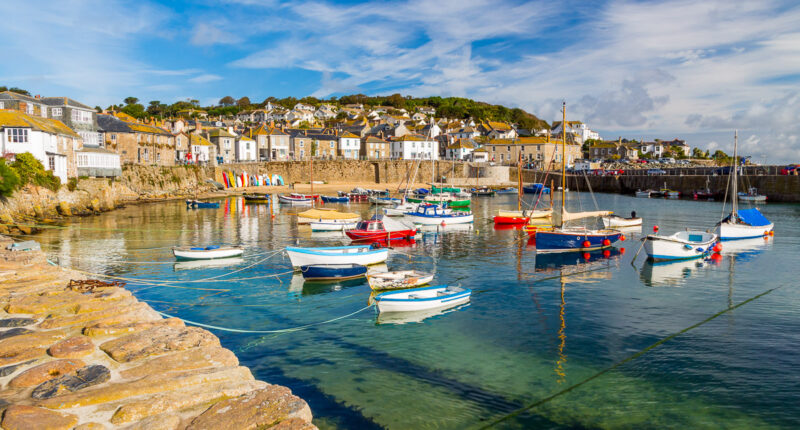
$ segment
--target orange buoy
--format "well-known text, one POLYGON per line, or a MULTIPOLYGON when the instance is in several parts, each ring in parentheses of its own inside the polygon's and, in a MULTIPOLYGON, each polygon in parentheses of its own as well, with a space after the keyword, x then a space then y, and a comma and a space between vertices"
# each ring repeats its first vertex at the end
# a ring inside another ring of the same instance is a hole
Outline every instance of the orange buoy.
POLYGON ((591 257, 590 253, 586 252, 584 253, 583 254, 583 258, 588 261, 591 257))
POLYGON ((611 254, 610 250, 607 249, 603 251, 603 255, 605 258, 609 258, 611 254))
POLYGON ((444 220, 441 222, 441 226, 444 227, 446 226, 446 224, 444 220))
POLYGON ((768 241, 770 239, 769 235, 764 235, 763 237, 765 241, 768 241))
POLYGON ((721 252, 722 248, 722 244, 719 242, 717 242, 712 249, 715 253, 717 253, 721 252))
POLYGON ((774 236, 774 231, 772 230, 769 231, 769 236, 774 236))
POLYGON ((609 246, 611 245, 611 241, 608 239, 604 239, 602 242, 603 246, 609 246))
POLYGON ((626 250, 624 247, 619 249, 620 253, 620 254, 624 255, 626 251, 626 250))
POLYGON ((582 244, 583 248, 588 248, 592 245, 591 244, 589 240, 585 240, 582 244))
POLYGON ((659 228, 658 225, 654 225, 653 227, 653 231, 656 232, 658 232, 659 228))
POLYGON ((621 240, 619 241, 624 241, 626 240, 626 236, 623 234, 621 234, 619 239, 621 240))

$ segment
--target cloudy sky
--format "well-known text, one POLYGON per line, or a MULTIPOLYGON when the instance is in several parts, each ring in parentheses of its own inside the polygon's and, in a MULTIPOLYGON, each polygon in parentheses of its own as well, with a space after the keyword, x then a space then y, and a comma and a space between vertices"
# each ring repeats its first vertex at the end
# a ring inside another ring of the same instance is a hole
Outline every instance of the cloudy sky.
POLYGON ((127 96, 170 102, 193 97, 208 105, 227 95, 260 101, 269 96, 326 96, 356 93, 461 96, 525 109, 548 121, 560 119, 559 108, 562 99, 568 103, 569 119, 581 119, 606 138, 683 138, 694 147, 731 150, 734 129, 740 129, 740 147, 759 161, 800 161, 800 3, 794 1, 677 0, 673 1, 535 1, 489 0, 331 1, 213 0, 191 2, 142 0, 2 1, 0 85, 18 86, 43 95, 67 95, 92 106, 117 103, 127 96))

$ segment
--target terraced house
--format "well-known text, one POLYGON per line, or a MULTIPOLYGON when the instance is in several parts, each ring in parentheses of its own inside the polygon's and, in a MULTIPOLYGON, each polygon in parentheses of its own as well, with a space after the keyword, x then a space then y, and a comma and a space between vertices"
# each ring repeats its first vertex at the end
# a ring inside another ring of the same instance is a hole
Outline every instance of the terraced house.
POLYGON ((406 135, 396 139, 391 142, 391 158, 405 160, 416 159, 435 160, 439 159, 439 153, 438 142, 434 139, 418 135, 406 135))
POLYGON ((285 161, 289 160, 291 156, 290 145, 290 138, 289 134, 274 126, 269 126, 263 125, 247 133, 248 135, 252 134, 252 138, 256 141, 258 152, 259 161, 285 161))
POLYGON ((41 97, 38 96, 34 97, 10 91, 0 92, 0 109, 4 109, 15 110, 31 116, 35 116, 44 118, 48 118, 48 105, 42 101, 41 97))
POLYGON ((342 159, 358 159, 360 154, 361 140, 359 136, 349 132, 343 132, 338 135, 339 139, 338 145, 339 147, 339 154, 342 159))
POLYGON ((364 159, 375 160, 386 159, 390 158, 391 148, 391 144, 378 136, 366 136, 362 141, 360 154, 364 159))
POLYGON ((582 150, 580 145, 570 143, 566 144, 566 157, 563 155, 561 141, 551 140, 545 137, 525 137, 516 139, 491 139, 484 146, 487 152, 489 161, 505 164, 516 164, 520 159, 524 163, 532 163, 538 168, 543 169, 554 168, 561 165, 562 159, 566 158, 567 166, 571 165, 577 159, 582 158, 582 150))
POLYGON ((102 146, 102 133, 99 132, 97 120, 97 113, 95 109, 66 97, 45 97, 41 99, 48 107, 48 113, 50 118, 59 120, 69 127, 83 138, 84 145, 88 146, 97 147, 102 146))
POLYGON ((101 114, 97 116, 99 128, 104 134, 105 147, 119 154, 121 164, 135 164, 168 166, 175 164, 176 154, 174 135, 164 129, 153 125, 138 123, 131 117, 122 113, 114 115, 101 114))
POLYGON ((208 134, 208 140, 216 147, 217 159, 217 164, 232 163, 236 161, 236 151, 235 144, 237 136, 229 131, 221 128, 211 130, 208 134))

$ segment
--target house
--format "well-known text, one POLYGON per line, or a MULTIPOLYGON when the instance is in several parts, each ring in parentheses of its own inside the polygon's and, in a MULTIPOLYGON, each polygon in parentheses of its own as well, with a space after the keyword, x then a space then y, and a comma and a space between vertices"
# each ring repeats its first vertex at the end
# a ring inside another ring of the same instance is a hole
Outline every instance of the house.
POLYGON ((407 160, 412 159, 418 159, 435 160, 439 159, 439 154, 438 141, 419 135, 410 134, 397 138, 391 141, 391 158, 407 160))
POLYGON ((208 140, 200 134, 194 133, 188 135, 190 139, 189 144, 190 151, 187 157, 187 162, 195 164, 206 165, 216 156, 214 145, 208 140))
POLYGON ((188 161, 187 156, 191 151, 189 144, 190 140, 190 135, 184 131, 180 131, 172 135, 175 143, 175 149, 176 153, 175 156, 176 162, 181 163, 188 161))
POLYGON ((188 118, 192 117, 203 118, 207 118, 208 114, 205 110, 193 108, 186 108, 188 109, 183 109, 176 112, 179 117, 188 118))
POLYGON ((0 109, 6 109, 15 110, 31 116, 46 118, 48 117, 48 105, 42 101, 40 96, 33 97, 10 91, 0 92, 0 109))
POLYGON ((338 151, 339 138, 333 134, 313 133, 315 134, 309 133, 307 136, 309 139, 310 146, 309 153, 313 153, 314 158, 325 159, 332 160, 337 158, 338 151))
POLYGON ((427 106, 419 106, 415 109, 419 112, 423 114, 428 115, 430 116, 435 115, 436 111, 435 108, 427 106))
MULTIPOLYGON (((601 139, 598 133, 593 131, 585 124, 580 121, 566 121, 566 134, 571 134, 574 138, 574 142, 581 145, 586 141, 590 139, 597 140, 601 139)), ((550 130, 552 136, 556 136, 557 137, 562 135, 562 121, 558 121, 554 122, 550 130)))
POLYGON ((643 154, 648 154, 649 158, 661 158, 667 148, 664 144, 658 141, 650 142, 646 142, 642 141, 638 146, 638 150, 643 154))
POLYGON ((46 170, 50 171, 65 184, 68 178, 78 176, 74 158, 75 151, 79 150, 82 146, 82 140, 80 136, 60 121, 26 114, 18 110, 0 110, 0 154, 18 154, 28 152, 41 162, 46 170))
POLYGON ((237 136, 229 131, 221 128, 217 128, 207 132, 208 140, 216 147, 217 161, 218 164, 228 164, 237 161, 235 144, 237 136))
POLYGON ((361 138, 353 133, 343 132, 338 135, 339 139, 338 146, 339 151, 338 153, 341 158, 355 160, 359 159, 361 148, 361 138))
POLYGON ((104 147, 120 155, 121 164, 139 164, 169 166, 175 164, 176 154, 174 137, 168 130, 152 125, 132 122, 129 116, 123 114, 111 115, 97 115, 98 129, 104 135, 104 147))
POLYGON ((48 107, 48 117, 59 120, 81 136, 85 146, 100 147, 103 143, 103 135, 98 131, 97 116, 95 109, 66 97, 45 97, 41 99, 48 107))
POLYGON ((254 111, 248 110, 243 110, 236 114, 236 118, 241 121, 246 123, 253 122, 254 122, 253 115, 254 111))
POLYGON ((453 143, 447 147, 447 151, 446 158, 452 160, 466 160, 470 158, 470 155, 476 148, 478 146, 474 140, 470 138, 462 138, 457 140, 453 143))
POLYGON ((691 147, 684 142, 686 141, 675 138, 674 140, 668 141, 660 140, 656 139, 656 141, 661 143, 665 145, 665 148, 667 148, 678 155, 681 153, 686 156, 692 156, 691 147))
POLYGON ((477 127, 479 132, 483 135, 491 139, 510 139, 518 137, 516 130, 509 124, 503 122, 493 121, 483 121, 477 127))
POLYGON ((355 104, 346 104, 345 103, 344 108, 352 110, 361 111, 365 110, 363 104, 357 103, 355 104))
POLYGON ((582 152, 581 145, 568 142, 566 146, 566 157, 564 155, 561 142, 556 140, 551 140, 545 137, 527 137, 515 139, 490 139, 484 147, 488 153, 490 161, 506 164, 514 164, 520 161, 524 163, 533 163, 537 168, 545 170, 555 168, 556 165, 560 166, 562 159, 566 158, 567 166, 572 164, 575 160, 582 158, 582 152))
POLYGON ((489 160, 488 152, 485 148, 481 147, 474 150, 470 155, 472 157, 470 157, 472 162, 488 162, 489 160))
POLYGON ((380 137, 374 136, 369 136, 362 138, 361 145, 360 154, 362 158, 372 160, 388 159, 390 157, 391 149, 391 144, 380 137))
POLYGON ((316 108, 312 105, 300 102, 299 102, 294 106, 293 110, 300 110, 314 112, 316 108))
POLYGON ((419 133, 425 136, 429 136, 431 138, 435 138, 439 136, 442 132, 441 128, 439 126, 435 121, 431 120, 429 124, 425 125, 420 131, 419 129, 419 133))
POLYGON ((322 121, 327 120, 334 119, 337 115, 337 110, 335 106, 328 104, 322 104, 314 113, 314 117, 322 121))
POLYGON ((454 141, 458 139, 473 139, 480 136, 480 132, 475 128, 470 126, 465 126, 467 127, 462 127, 454 131, 447 133, 454 141))
POLYGON ((257 161, 257 151, 256 144, 255 140, 250 138, 246 136, 241 136, 236 140, 235 145, 235 158, 237 162, 250 162, 257 161))
POLYGON ((423 113, 419 112, 415 112, 411 117, 411 118, 413 121, 422 122, 426 120, 427 118, 427 116, 423 113))

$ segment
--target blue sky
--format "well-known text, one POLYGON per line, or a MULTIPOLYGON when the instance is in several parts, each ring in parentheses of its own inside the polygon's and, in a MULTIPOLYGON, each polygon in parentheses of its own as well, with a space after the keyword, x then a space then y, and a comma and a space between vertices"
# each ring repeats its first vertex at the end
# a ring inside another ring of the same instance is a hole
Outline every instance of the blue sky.
POLYGON ((129 96, 166 102, 195 98, 208 105, 227 95, 259 101, 269 96, 325 96, 355 93, 460 96, 523 108, 550 122, 557 119, 561 99, 567 100, 570 119, 584 120, 604 137, 684 138, 692 146, 730 151, 734 127, 739 129, 742 151, 772 162, 800 161, 800 4, 795 1, 584 1, 442 0, 376 1, 364 2, 240 0, 202 1, 34 0, 0 3, 0 16, 7 17, 0 29, 4 62, 0 63, 0 83, 45 95, 66 95, 91 105, 107 106, 129 96))

